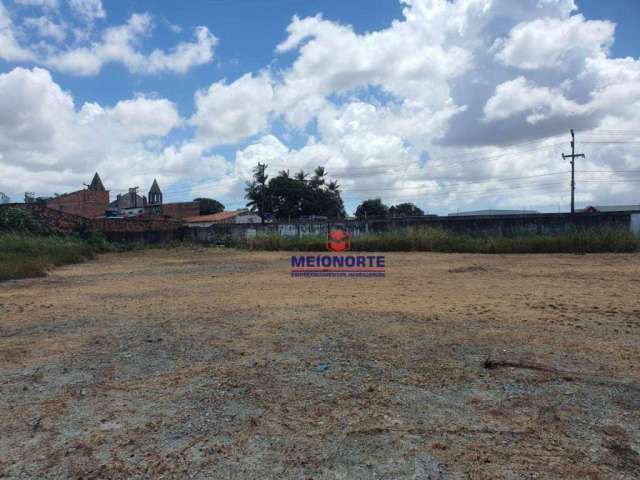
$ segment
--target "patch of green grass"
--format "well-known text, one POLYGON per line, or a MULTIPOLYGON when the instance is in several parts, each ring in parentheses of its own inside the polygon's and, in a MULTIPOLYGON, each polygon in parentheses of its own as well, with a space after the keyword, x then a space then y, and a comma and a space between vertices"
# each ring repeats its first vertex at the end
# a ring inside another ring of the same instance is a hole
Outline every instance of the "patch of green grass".
POLYGON ((95 249, 86 241, 78 238, 55 236, 40 237, 15 233, 0 234, 0 281, 15 279, 44 276, 49 269, 58 266, 82 262, 95 257, 95 249))
MULTIPOLYGON (((633 252, 640 251, 640 238, 625 230, 576 231, 554 235, 539 235, 531 234, 512 236, 474 236, 453 234, 441 229, 410 229, 385 233, 354 236, 351 251, 373 252, 412 251, 455 253, 478 253, 493 254, 526 253, 580 253, 633 252)), ((326 236, 308 236, 300 238, 282 237, 278 235, 256 236, 234 246, 256 250, 287 251, 326 251, 326 236)))

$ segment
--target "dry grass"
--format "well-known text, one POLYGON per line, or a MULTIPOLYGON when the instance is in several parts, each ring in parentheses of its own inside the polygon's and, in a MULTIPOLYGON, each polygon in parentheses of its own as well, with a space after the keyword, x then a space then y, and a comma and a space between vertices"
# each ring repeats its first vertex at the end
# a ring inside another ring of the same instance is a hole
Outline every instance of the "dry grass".
POLYGON ((8 478, 440 478, 502 479, 523 478, 637 478, 640 474, 640 352, 639 255, 462 255, 403 253, 387 254, 387 279, 291 279, 288 254, 206 249, 175 249, 106 255, 93 262, 57 269, 47 278, 4 284, 0 292, 0 471, 8 478))

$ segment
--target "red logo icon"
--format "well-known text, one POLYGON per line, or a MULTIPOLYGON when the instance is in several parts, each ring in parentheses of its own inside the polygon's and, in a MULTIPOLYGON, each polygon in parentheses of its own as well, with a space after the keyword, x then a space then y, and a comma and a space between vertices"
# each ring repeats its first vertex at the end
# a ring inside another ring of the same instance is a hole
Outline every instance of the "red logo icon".
POLYGON ((351 249, 351 241, 352 235, 346 231, 339 229, 331 231, 328 235, 327 246, 328 250, 339 253, 344 252, 351 249))

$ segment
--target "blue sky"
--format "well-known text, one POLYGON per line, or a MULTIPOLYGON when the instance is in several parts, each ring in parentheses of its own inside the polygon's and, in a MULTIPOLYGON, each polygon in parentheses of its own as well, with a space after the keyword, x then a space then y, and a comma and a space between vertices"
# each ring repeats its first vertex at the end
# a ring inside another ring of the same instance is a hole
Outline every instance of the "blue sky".
MULTIPOLYGON (((294 15, 305 17, 322 13, 325 18, 353 26, 356 31, 362 33, 386 28, 394 20, 402 18, 402 7, 398 0, 375 0, 375 8, 371 8, 371 2, 367 0, 251 0, 218 0, 192 2, 188 5, 168 0, 119 0, 104 3, 109 15, 102 25, 115 25, 125 23, 131 14, 148 11, 158 18, 158 23, 153 36, 147 44, 148 48, 168 48, 179 39, 189 37, 189 32, 199 25, 206 25, 220 40, 216 53, 216 61, 192 70, 186 75, 164 75, 140 78, 119 65, 111 65, 102 72, 99 78, 78 78, 72 75, 58 75, 55 80, 64 88, 72 91, 78 103, 89 101, 104 104, 113 104, 142 90, 155 92, 178 103, 181 114, 188 115, 193 109, 193 92, 209 85, 212 81, 237 78, 245 73, 258 71, 270 65, 286 68, 294 58, 291 54, 274 58, 274 47, 286 38, 286 28, 294 15), (184 32, 174 33, 168 27, 169 23, 180 27, 184 32)), ((640 2, 632 0, 582 0, 577 3, 581 12, 589 19, 607 19, 616 23, 616 39, 612 51, 615 57, 640 56, 640 2)), ((11 65, 3 61, 2 70, 6 71, 11 65)), ((32 7, 32 12, 37 14, 37 7, 32 7)))
POLYGON ((588 144, 579 204, 634 202, 634 178, 625 173, 637 168, 637 117, 632 108, 639 99, 640 2, 633 0, 493 0, 385 0, 317 1, 295 0, 213 0, 194 2, 135 0, 0 0, 0 94, 5 97, 0 124, 10 126, 0 137, 0 189, 15 198, 27 190, 44 195, 78 188, 97 169, 114 194, 134 184, 146 189, 157 176, 169 200, 184 200, 200 194, 220 198, 230 209, 243 206, 242 189, 253 164, 264 160, 274 168, 310 169, 322 162, 342 184, 348 211, 365 198, 380 196, 389 204, 411 201, 434 213, 487 207, 563 209, 567 201, 564 166, 558 160, 569 128, 575 128, 588 144))
MULTIPOLYGON (((275 47, 286 38, 286 28, 295 14, 301 17, 316 15, 321 12, 326 18, 352 25, 359 33, 387 27, 393 19, 401 18, 402 8, 398 0, 376 0, 376 8, 370 8, 366 1, 356 0, 347 2, 336 0, 319 1, 297 0, 269 0, 205 1, 184 3, 164 0, 119 0, 114 2, 103 2, 109 14, 101 25, 116 25, 125 23, 133 13, 150 12, 156 17, 157 25, 150 40, 145 44, 147 48, 168 48, 180 39, 189 40, 192 30, 199 25, 204 25, 220 39, 216 52, 216 58, 212 63, 195 68, 184 75, 167 74, 142 78, 129 72, 122 65, 113 64, 104 69, 99 78, 79 78, 73 75, 58 75, 55 80, 64 88, 72 91, 77 102, 97 102, 103 104, 113 104, 142 90, 157 92, 160 96, 170 98, 177 103, 181 114, 188 115, 193 111, 193 95, 196 90, 207 87, 214 81, 225 79, 233 80, 248 72, 254 72, 271 66, 285 68, 294 60, 294 55, 274 56, 275 47), (169 24, 181 27, 182 32, 176 33, 169 28, 169 24)), ((3 71, 9 67, 5 61, 3 71)))

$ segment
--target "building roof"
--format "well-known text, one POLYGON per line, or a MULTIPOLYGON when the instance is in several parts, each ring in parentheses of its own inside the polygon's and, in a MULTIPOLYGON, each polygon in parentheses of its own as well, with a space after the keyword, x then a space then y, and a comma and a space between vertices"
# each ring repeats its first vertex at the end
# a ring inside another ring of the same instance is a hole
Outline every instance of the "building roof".
POLYGON ((156 179, 155 178, 149 192, 150 195, 155 193, 160 194, 162 194, 162 192, 158 184, 156 179))
POLYGON ((209 223, 222 222, 236 217, 243 212, 237 211, 232 212, 222 212, 214 214, 188 217, 183 220, 188 223, 209 223))
POLYGON ((593 207, 599 212, 611 212, 632 211, 640 211, 640 205, 617 205, 599 206, 597 205, 593 207))
POLYGON ((449 213, 448 216, 480 216, 503 215, 507 215, 530 214, 536 214, 541 212, 533 210, 515 210, 493 209, 486 210, 470 211, 465 212, 449 213))
POLYGON ((98 173, 96 172, 92 180, 92 181, 88 187, 89 190, 98 191, 106 191, 106 190, 100 178, 98 173))
POLYGON ((109 207, 121 209, 136 208, 144 208, 147 204, 147 199, 145 196, 135 193, 135 189, 129 189, 129 192, 123 194, 119 194, 116 199, 109 203, 109 207))

